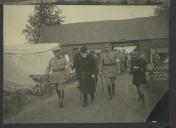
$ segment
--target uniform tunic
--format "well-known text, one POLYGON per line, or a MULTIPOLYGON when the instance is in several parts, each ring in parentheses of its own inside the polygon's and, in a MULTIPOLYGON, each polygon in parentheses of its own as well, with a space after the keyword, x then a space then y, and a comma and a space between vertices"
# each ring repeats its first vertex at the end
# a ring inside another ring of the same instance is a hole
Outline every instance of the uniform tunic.
POLYGON ((96 64, 94 58, 90 55, 88 53, 87 57, 84 58, 80 55, 82 54, 78 54, 75 59, 74 64, 74 68, 75 66, 76 72, 78 74, 76 74, 79 81, 80 87, 81 92, 84 93, 90 93, 95 92, 95 78, 91 78, 91 75, 95 75, 96 71, 96 64))
POLYGON ((101 70, 104 75, 104 77, 111 78, 116 78, 117 72, 116 62, 116 58, 117 58, 114 52, 111 52, 107 53, 103 53, 101 57, 100 66, 100 72, 101 70))
POLYGON ((51 78, 52 83, 61 83, 66 82, 67 78, 66 68, 65 68, 67 64, 67 62, 65 58, 64 57, 57 59, 59 58, 54 57, 52 58, 51 58, 48 65, 46 73, 47 72, 48 74, 51 70, 52 71, 51 78))
POLYGON ((116 67, 118 72, 120 72, 121 68, 120 70, 120 56, 117 52, 116 57, 116 67))

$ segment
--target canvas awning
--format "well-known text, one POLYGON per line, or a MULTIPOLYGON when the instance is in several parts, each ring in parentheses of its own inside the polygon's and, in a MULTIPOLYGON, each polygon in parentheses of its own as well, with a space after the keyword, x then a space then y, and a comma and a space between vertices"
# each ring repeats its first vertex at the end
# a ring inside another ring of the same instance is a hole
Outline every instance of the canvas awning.
POLYGON ((36 84, 32 79, 17 66, 11 59, 12 58, 6 57, 4 57, 4 63, 3 61, 4 65, 3 78, 4 85, 3 88, 4 90, 9 92, 9 91, 11 92, 16 90, 14 89, 32 89, 36 84))
POLYGON ((18 45, 14 45, 4 46, 4 53, 7 54, 23 54, 38 53, 50 51, 54 48, 58 46, 60 44, 58 43, 47 43, 45 44, 30 44, 18 45))
POLYGON ((24 72, 28 75, 44 75, 45 73, 46 68, 48 64, 50 58, 53 57, 52 49, 58 46, 60 44, 58 43, 49 43, 45 44, 27 44, 16 46, 6 46, 4 50, 4 58, 11 58, 16 65, 24 72))

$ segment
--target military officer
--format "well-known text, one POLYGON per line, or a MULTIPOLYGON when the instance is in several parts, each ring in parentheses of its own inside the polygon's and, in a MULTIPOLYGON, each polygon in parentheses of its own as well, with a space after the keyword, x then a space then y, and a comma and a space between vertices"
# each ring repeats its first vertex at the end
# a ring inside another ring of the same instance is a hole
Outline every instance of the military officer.
POLYGON ((113 49, 114 52, 116 56, 116 64, 117 72, 120 73, 120 50, 113 49))
POLYGON ((111 51, 109 45, 107 44, 105 44, 103 53, 102 54, 100 62, 100 67, 99 72, 100 70, 100 75, 103 75, 105 79, 107 84, 108 98, 107 100, 111 100, 115 94, 115 82, 117 74, 116 59, 117 58, 114 52, 111 51))
POLYGON ((91 101, 93 102, 94 101, 95 85, 95 80, 96 68, 96 64, 94 59, 90 54, 89 55, 87 51, 87 47, 88 46, 84 45, 82 46, 81 46, 80 50, 80 54, 77 54, 77 55, 74 62, 74 66, 76 70, 77 76, 79 82, 80 88, 80 90, 83 96, 83 105, 81 106, 86 107, 88 104, 87 97, 89 93, 91 97, 91 101))
POLYGON ((54 57, 50 59, 46 70, 46 74, 47 76, 50 72, 51 74, 51 80, 54 85, 55 85, 57 94, 59 99, 59 107, 63 107, 64 95, 64 89, 67 78, 66 68, 67 64, 67 63, 66 59, 62 56, 62 52, 59 46, 53 49, 53 51, 54 57))

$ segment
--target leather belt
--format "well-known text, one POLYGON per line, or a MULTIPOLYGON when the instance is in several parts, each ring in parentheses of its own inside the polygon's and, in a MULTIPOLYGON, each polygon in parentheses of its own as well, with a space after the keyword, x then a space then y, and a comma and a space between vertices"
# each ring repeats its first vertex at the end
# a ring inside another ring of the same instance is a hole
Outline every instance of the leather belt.
POLYGON ((112 64, 102 64, 105 66, 114 66, 115 64, 116 63, 112 64))
POLYGON ((66 69, 54 69, 51 71, 55 72, 64 71, 66 69))

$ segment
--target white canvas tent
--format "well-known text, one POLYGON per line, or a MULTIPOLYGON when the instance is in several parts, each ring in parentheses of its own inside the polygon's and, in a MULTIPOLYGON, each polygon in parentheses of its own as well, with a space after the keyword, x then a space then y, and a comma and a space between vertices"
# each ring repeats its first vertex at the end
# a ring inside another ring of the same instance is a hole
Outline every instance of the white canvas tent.
POLYGON ((46 68, 48 64, 50 58, 53 57, 52 49, 58 46, 60 44, 56 43, 47 43, 43 44, 28 44, 13 46, 6 46, 4 50, 4 58, 11 58, 12 61, 24 72, 28 75, 44 75, 45 73, 46 68))
POLYGON ((50 43, 48 44, 28 44, 20 45, 8 46, 4 46, 4 90, 9 91, 14 91, 15 88, 19 89, 30 88, 30 89, 36 85, 36 83, 28 76, 31 75, 41 75, 45 74, 45 71, 48 64, 50 58, 53 57, 52 49, 58 46, 58 43, 50 43))
POLYGON ((4 85, 3 87, 5 91, 12 92, 16 90, 14 89, 32 89, 36 84, 32 79, 19 68, 18 67, 10 58, 4 57, 4 66, 3 77, 4 85))

